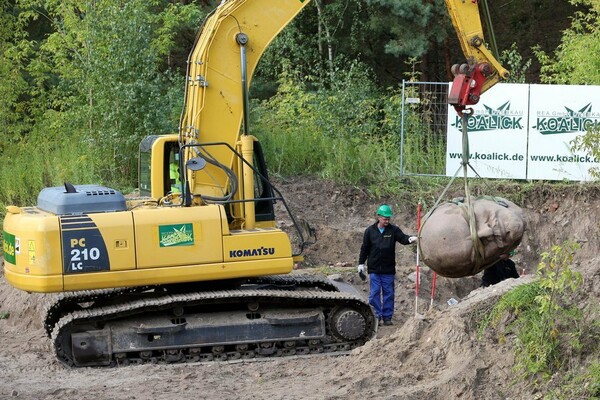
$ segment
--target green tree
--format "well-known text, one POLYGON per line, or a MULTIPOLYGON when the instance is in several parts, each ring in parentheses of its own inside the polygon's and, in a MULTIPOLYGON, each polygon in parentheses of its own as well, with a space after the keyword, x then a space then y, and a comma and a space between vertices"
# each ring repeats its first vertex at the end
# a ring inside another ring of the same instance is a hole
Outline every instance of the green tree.
POLYGON ((443 0, 424 1, 420 0, 407 0, 403 1, 389 0, 366 0, 367 4, 372 6, 369 21, 369 26, 373 35, 386 38, 383 49, 387 53, 396 57, 396 61, 402 63, 403 58, 415 57, 421 60, 420 65, 424 80, 431 80, 434 76, 441 80, 446 79, 444 72, 440 71, 440 62, 444 58, 439 56, 448 51, 445 42, 454 32, 443 0))
POLYGON ((82 152, 104 182, 133 183, 136 173, 137 144, 145 134, 172 132, 176 129, 184 82, 168 71, 159 70, 163 58, 174 44, 171 39, 176 27, 199 16, 189 10, 196 10, 196 6, 179 6, 156 0, 152 1, 134 0, 125 2, 72 0, 58 1, 45 1, 43 10, 35 9, 51 22, 52 32, 41 42, 38 54, 28 67, 38 94, 34 107, 38 112, 32 132, 37 143, 69 141, 80 143, 82 152))
POLYGON ((360 0, 339 0, 333 1, 313 0, 308 7, 278 35, 263 56, 253 82, 254 96, 264 98, 275 94, 277 82, 282 74, 294 69, 294 75, 310 83, 310 87, 330 86, 337 77, 336 71, 350 69, 350 61, 366 62, 372 67, 377 62, 368 55, 372 40, 371 33, 367 24, 371 8, 360 0))
POLYGON ((542 66, 540 79, 543 83, 564 84, 600 84, 600 3, 596 0, 569 0, 571 4, 584 8, 576 12, 572 19, 571 27, 563 32, 561 43, 552 56, 537 48, 535 53, 542 66))
MULTIPOLYGON (((584 10, 577 11, 572 19, 571 27, 564 31, 561 43, 552 57, 538 48, 536 54, 542 65, 541 82, 559 84, 575 84, 596 85, 600 84, 600 3, 596 0, 570 0, 571 5, 582 6, 584 10)), ((584 135, 578 137, 572 144, 573 150, 584 150, 596 158, 600 160, 600 130, 597 125, 584 135)), ((600 177, 600 171, 596 168, 592 168, 590 172, 592 176, 600 177)))
POLYGON ((27 57, 31 50, 32 44, 25 29, 27 24, 25 19, 21 18, 11 2, 1 2, 0 7, 0 129, 0 154, 20 140, 24 134, 30 121, 26 116, 27 105, 26 98, 28 94, 28 86, 24 76, 24 68, 27 57))
POLYGON ((2 133, 0 137, 0 162, 9 168, 0 168, 0 207, 7 204, 32 205, 41 187, 59 185, 66 180, 76 184, 99 183, 127 190, 136 184, 137 148, 140 139, 143 135, 176 131, 182 102, 184 85, 183 77, 169 69, 169 62, 164 61, 176 50, 178 34, 192 29, 196 32, 203 11, 194 4, 161 0, 142 1, 74 0, 11 0, 0 3, 0 117, 2 133))
POLYGON ((511 72, 508 78, 504 82, 517 83, 526 83, 526 75, 528 70, 531 66, 532 60, 523 61, 523 58, 516 43, 512 43, 511 47, 502 51, 499 61, 511 72))

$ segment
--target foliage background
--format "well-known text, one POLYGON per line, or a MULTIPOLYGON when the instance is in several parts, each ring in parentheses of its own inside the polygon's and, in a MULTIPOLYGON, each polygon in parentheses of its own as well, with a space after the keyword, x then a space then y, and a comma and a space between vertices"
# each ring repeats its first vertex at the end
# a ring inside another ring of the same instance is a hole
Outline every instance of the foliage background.
MULTIPOLYGON (((0 205, 34 203, 40 188, 69 183, 99 183, 125 191, 137 187, 137 147, 143 135, 176 132, 182 103, 186 58, 202 20, 219 1, 132 0, 124 1, 94 0, 8 0, 0 3, 0 162, 0 205)), ((441 81, 449 79, 450 63, 463 60, 442 1, 344 0, 314 0, 273 42, 259 65, 250 92, 252 97, 251 112, 253 133, 264 142, 271 172, 282 175, 311 174, 377 190, 396 190, 403 185, 398 176, 400 99, 399 90, 403 79, 441 81)), ((600 51, 589 51, 598 47, 598 3, 591 0, 551 1, 501 5, 489 2, 503 61, 514 71, 514 81, 599 84, 600 51)), ((598 136, 591 135, 579 145, 591 152, 597 151, 598 136)), ((414 158, 419 158, 419 143, 414 143, 414 158)))
MULTIPOLYGON (((131 0, 3 0, 0 9, 0 206, 33 204, 42 187, 60 185, 66 181, 77 184, 98 183, 128 192, 137 186, 137 148, 142 136, 176 131, 183 98, 186 58, 202 19, 221 1, 131 0)), ((266 52, 253 81, 251 111, 253 133, 263 141, 271 173, 284 176, 311 174, 367 189, 377 195, 405 192, 404 196, 431 198, 431 189, 420 181, 407 182, 399 176, 399 122, 401 105, 399 91, 402 80, 448 81, 451 64, 463 60, 442 0, 315 0, 287 27, 266 52)), ((551 0, 489 4, 504 64, 510 67, 515 82, 575 84, 600 84, 600 3, 596 0, 551 0)), ((590 132, 575 145, 600 158, 599 132, 590 132)), ((597 362, 580 374, 597 382, 600 369, 597 362)), ((411 143, 409 154, 418 159, 421 143, 411 143)), ((554 357, 560 349, 560 341, 548 342, 556 346, 544 348, 554 357)), ((563 321, 583 321, 575 312, 563 321)), ((546 373, 547 364, 529 364, 546 373)), ((596 322, 591 333, 597 344, 598 327, 596 322)), ((520 191, 527 196, 528 183, 520 191)), ((580 335, 569 344, 579 344, 580 335)), ((436 160, 422 160, 428 165, 436 160)))

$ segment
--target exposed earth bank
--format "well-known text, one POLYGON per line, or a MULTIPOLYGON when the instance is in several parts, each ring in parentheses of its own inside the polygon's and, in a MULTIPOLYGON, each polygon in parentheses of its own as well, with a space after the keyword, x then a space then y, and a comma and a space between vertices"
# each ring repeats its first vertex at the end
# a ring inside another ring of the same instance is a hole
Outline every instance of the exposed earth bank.
MULTIPOLYGON (((422 266, 418 300, 415 296, 414 272, 416 263, 414 246, 399 246, 395 324, 380 328, 376 339, 346 356, 273 359, 266 361, 200 364, 144 365, 105 369, 66 369, 55 361, 41 323, 42 305, 47 296, 21 292, 10 287, 0 272, 0 314, 9 313, 8 318, 0 320, 0 399, 170 399, 195 398, 234 399, 360 399, 368 398, 413 399, 525 399, 542 397, 531 385, 517 379, 513 371, 514 357, 511 336, 500 342, 492 334, 480 340, 476 338, 476 319, 488 311, 500 295, 513 286, 533 279, 542 252, 568 239, 579 241, 582 247, 576 255, 574 268, 584 275, 584 285, 579 297, 581 306, 598 303, 600 296, 600 197, 598 188, 572 186, 559 188, 541 184, 512 200, 527 211, 529 228, 514 259, 524 276, 487 288, 479 288, 480 276, 455 279, 438 277, 433 300, 431 294, 432 272, 422 266), (451 297, 459 303, 453 306, 446 304, 451 297)), ((383 202, 392 203, 396 214, 393 221, 409 234, 416 231, 415 206, 404 199, 377 199, 360 190, 309 178, 294 178, 277 185, 293 211, 316 229, 318 242, 306 249, 306 262, 293 273, 325 274, 352 284, 366 294, 369 286, 356 275, 356 263, 363 230, 373 220, 376 207, 383 202)), ((282 215, 280 223, 283 228, 289 227, 290 220, 282 215)))

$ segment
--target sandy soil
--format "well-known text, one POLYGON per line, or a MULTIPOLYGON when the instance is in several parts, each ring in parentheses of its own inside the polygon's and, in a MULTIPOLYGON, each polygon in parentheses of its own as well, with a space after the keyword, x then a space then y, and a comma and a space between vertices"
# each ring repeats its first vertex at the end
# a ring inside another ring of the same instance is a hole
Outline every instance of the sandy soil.
MULTIPOLYGON (((585 276, 582 304, 597 304, 600 297, 599 247, 600 243, 600 196, 593 191, 582 196, 578 190, 550 191, 542 187, 529 193, 521 206, 527 211, 530 227, 515 259, 524 276, 487 288, 479 288, 480 276, 456 279, 438 277, 434 300, 431 304, 432 271, 422 268, 417 314, 414 278, 415 254, 414 246, 399 246, 395 326, 380 328, 376 339, 346 356, 300 357, 262 361, 131 366, 109 369, 66 369, 55 361, 41 323, 41 309, 48 296, 21 292, 10 287, 0 272, 0 312, 10 312, 9 318, 0 320, 0 399, 180 399, 184 398, 229 399, 358 399, 371 398, 394 399, 515 399, 536 398, 535 390, 524 382, 516 381, 512 368, 514 361, 510 337, 502 345, 492 338, 475 339, 475 319, 486 312, 499 296, 515 285, 532 279, 542 251, 567 239, 575 239, 584 246, 577 254, 575 268, 585 276), (446 303, 453 297, 460 302, 452 307, 446 303)), ((293 273, 331 274, 333 278, 351 283, 366 295, 369 287, 357 277, 355 269, 362 232, 371 221, 377 205, 384 201, 392 203, 397 215, 394 220, 407 234, 415 231, 414 205, 397 204, 393 199, 373 199, 362 191, 312 179, 294 179, 278 185, 293 210, 316 228, 319 242, 306 250, 306 263, 293 273)), ((290 222, 283 216, 280 223, 285 228, 290 222)))

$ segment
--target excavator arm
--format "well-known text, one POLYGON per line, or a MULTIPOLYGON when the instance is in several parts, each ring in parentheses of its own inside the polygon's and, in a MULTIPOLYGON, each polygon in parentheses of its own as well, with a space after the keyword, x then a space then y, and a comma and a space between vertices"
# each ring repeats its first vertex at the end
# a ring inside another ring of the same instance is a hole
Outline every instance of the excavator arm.
POLYGON ((308 4, 310 0, 278 0, 275 5, 271 0, 232 0, 221 3, 208 17, 200 30, 194 47, 188 59, 188 72, 184 108, 180 123, 180 145, 187 146, 182 160, 186 161, 199 157, 205 158, 209 163, 202 172, 188 173, 191 195, 215 196, 222 195, 232 180, 232 175, 225 172, 227 168, 235 168, 236 157, 228 147, 236 148, 240 139, 240 127, 243 136, 248 135, 248 100, 247 91, 255 69, 264 51, 281 30, 308 4), (203 145, 220 142, 225 145, 213 145, 209 148, 203 145), (215 160, 219 165, 209 162, 215 160))
MULTIPOLYGON (((275 7, 270 0, 232 0, 221 3, 207 19, 199 32, 195 46, 188 60, 188 81, 186 87, 185 106, 180 123, 180 145, 214 142, 223 142, 235 146, 239 138, 241 123, 245 122, 241 133, 249 135, 246 115, 248 111, 247 92, 254 70, 264 51, 281 30, 308 4, 311 0, 291 0, 279 1, 275 7)), ((481 94, 509 74, 487 48, 485 44, 478 0, 445 0, 446 6, 466 59, 468 63, 452 66, 455 77, 449 97, 449 101, 460 113, 466 106, 478 103, 481 94)), ((206 174, 190 174, 189 179, 192 194, 220 193, 229 178, 222 168, 208 165, 206 174)), ((211 148, 211 153, 221 164, 231 167, 235 157, 226 148, 211 148)), ((186 154, 184 161, 193 158, 195 154, 186 154)))
MULTIPOLYGON (((248 126, 248 88, 255 69, 264 51, 281 30, 308 4, 311 0, 280 0, 275 7, 270 0, 230 0, 221 3, 207 18, 200 30, 194 47, 188 59, 188 69, 185 99, 179 130, 179 146, 182 152, 180 169, 183 173, 184 191, 192 198, 201 203, 205 200, 246 201, 233 206, 232 212, 248 225, 252 227, 251 189, 254 183, 248 180, 236 182, 235 176, 251 177, 248 167, 252 164, 252 148, 256 140, 250 134, 248 126), (245 155, 243 163, 233 149, 245 155), (196 163, 190 168, 190 162, 196 163)), ((508 74, 484 44, 482 24, 477 0, 446 0, 446 6, 468 63, 452 67, 455 78, 449 96, 449 101, 461 115, 466 106, 478 103, 481 94, 508 74)))
POLYGON ((460 42, 462 50, 467 59, 467 63, 459 65, 453 65, 452 70, 454 78, 448 98, 449 103, 454 106, 460 116, 468 106, 476 104, 479 100, 481 95, 499 81, 508 77, 509 73, 498 61, 485 45, 478 0, 445 0, 452 23, 460 42))

